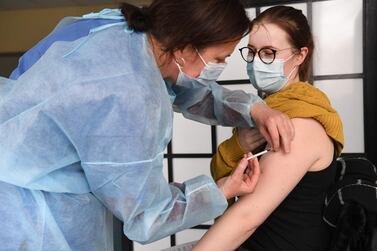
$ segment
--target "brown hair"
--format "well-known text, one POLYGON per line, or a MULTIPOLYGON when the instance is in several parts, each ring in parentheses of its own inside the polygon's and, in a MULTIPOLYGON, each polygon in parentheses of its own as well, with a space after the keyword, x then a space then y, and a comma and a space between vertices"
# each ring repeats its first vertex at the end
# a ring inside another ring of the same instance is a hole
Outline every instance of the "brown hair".
POLYGON ((126 3, 122 5, 122 11, 127 21, 130 28, 137 32, 150 32, 162 45, 165 52, 171 53, 176 50, 183 49, 187 46, 191 46, 200 50, 206 47, 213 45, 237 40, 248 34, 250 27, 250 21, 247 16, 244 8, 238 0, 154 0, 149 7, 145 7, 139 8, 126 3))
POLYGON ((303 63, 299 67, 299 76, 300 80, 305 81, 309 79, 312 69, 312 58, 314 47, 314 43, 313 38, 310 27, 306 18, 303 14, 301 10, 296 9, 292 7, 284 6, 276 6, 270 8, 263 12, 254 19, 251 24, 251 30, 254 25, 265 23, 275 24, 287 33, 289 41, 295 48, 299 49, 303 47, 308 47, 308 53, 303 63))

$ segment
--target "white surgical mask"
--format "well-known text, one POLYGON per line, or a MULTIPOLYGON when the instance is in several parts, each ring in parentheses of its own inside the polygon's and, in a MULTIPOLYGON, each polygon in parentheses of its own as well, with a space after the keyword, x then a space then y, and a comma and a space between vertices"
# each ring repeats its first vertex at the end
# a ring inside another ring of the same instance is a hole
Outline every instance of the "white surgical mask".
POLYGON ((176 84, 181 85, 188 81, 190 82, 194 79, 203 84, 207 84, 207 83, 216 81, 219 77, 227 65, 227 63, 219 63, 205 62, 205 61, 199 52, 196 50, 201 60, 205 66, 198 77, 194 78, 187 75, 187 74, 183 72, 182 67, 177 62, 176 65, 177 65, 180 72, 179 73, 176 84))
POLYGON ((250 81, 253 86, 259 91, 261 91, 267 94, 271 94, 276 92, 282 89, 286 85, 295 69, 297 67, 296 65, 286 77, 284 71, 284 63, 290 59, 295 55, 293 55, 286 60, 276 59, 270 64, 266 64, 256 57, 253 62, 247 64, 247 70, 250 81))
POLYGON ((227 63, 226 62, 222 63, 218 63, 206 62, 205 61, 199 52, 196 49, 196 51, 199 56, 201 60, 205 66, 198 78, 198 79, 202 79, 210 81, 216 81, 219 77, 227 65, 227 63))

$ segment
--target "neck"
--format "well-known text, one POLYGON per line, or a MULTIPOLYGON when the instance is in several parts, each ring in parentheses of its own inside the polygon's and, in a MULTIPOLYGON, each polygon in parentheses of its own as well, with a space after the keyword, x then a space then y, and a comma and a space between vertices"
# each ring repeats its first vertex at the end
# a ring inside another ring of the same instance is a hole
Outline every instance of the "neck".
POLYGON ((292 74, 289 74, 293 76, 289 76, 289 78, 286 84, 282 89, 282 90, 286 88, 291 85, 291 84, 296 83, 300 81, 299 77, 299 73, 297 68, 292 70, 294 71, 290 73, 292 74))
POLYGON ((159 68, 161 74, 164 80, 167 80, 173 83, 175 83, 177 79, 179 71, 177 66, 176 65, 172 55, 171 56, 168 52, 167 54, 162 48, 162 46, 149 32, 147 36, 148 37, 148 41, 151 46, 154 57, 157 64, 159 68))
POLYGON ((288 86, 294 83, 300 82, 299 76, 297 75, 296 77, 288 81, 289 82, 285 85, 288 86))

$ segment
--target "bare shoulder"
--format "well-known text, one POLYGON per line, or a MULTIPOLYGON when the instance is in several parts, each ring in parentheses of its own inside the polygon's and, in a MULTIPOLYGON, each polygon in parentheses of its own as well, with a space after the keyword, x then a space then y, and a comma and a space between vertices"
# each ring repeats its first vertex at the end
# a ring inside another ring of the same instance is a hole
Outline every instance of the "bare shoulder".
POLYGON ((324 126, 314 119, 310 118, 293 118, 292 122, 295 128, 296 135, 294 139, 296 146, 312 152, 312 155, 316 156, 316 159, 313 163, 309 169, 309 171, 318 171, 323 169, 329 166, 333 159, 334 151, 334 146, 333 142, 326 132, 324 126))

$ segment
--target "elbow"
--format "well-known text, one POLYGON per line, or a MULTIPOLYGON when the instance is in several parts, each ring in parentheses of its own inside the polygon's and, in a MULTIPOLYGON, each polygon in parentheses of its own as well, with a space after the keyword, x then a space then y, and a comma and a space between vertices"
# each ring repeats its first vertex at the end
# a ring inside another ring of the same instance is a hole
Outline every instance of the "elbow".
POLYGON ((245 212, 240 212, 239 217, 238 215, 239 221, 239 225, 244 233, 250 235, 263 223, 265 219, 257 215, 251 213, 251 212, 250 208, 249 210, 245 210, 245 212))
POLYGON ((245 221, 245 223, 243 227, 243 231, 247 234, 245 235, 251 235, 261 224, 256 223, 256 222, 252 220, 250 221, 245 221))
POLYGON ((144 245, 149 244, 157 240, 156 238, 153 238, 144 233, 133 233, 131 232, 124 235, 130 240, 138 243, 144 245))
POLYGON ((156 240, 156 234, 155 234, 151 232, 151 228, 146 226, 147 225, 143 223, 145 222, 131 220, 124 224, 123 228, 123 232, 126 237, 130 240, 138 243, 144 245, 148 244, 156 240))
POLYGON ((237 231, 239 235, 245 237, 242 239, 246 239, 253 234, 260 225, 258 224, 253 220, 251 220, 244 218, 245 219, 241 219, 240 224, 239 224, 236 226, 238 230, 237 231))

